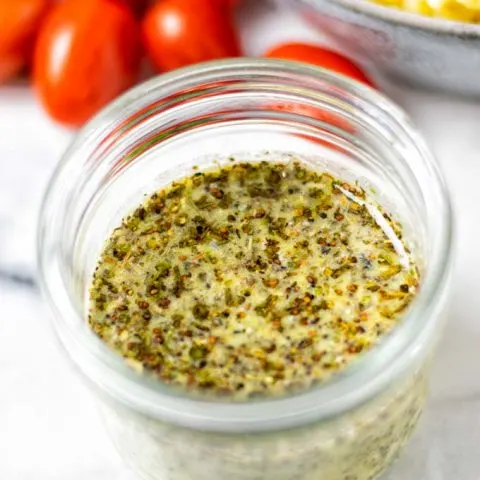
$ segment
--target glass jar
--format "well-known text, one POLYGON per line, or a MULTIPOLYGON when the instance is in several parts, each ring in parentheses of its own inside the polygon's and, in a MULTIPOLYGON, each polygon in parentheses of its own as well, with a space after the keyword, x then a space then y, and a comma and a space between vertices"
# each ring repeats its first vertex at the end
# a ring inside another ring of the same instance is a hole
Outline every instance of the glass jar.
POLYGON ((430 355, 442 329, 452 257, 452 214, 448 195, 438 168, 424 142, 403 112, 378 92, 346 78, 315 68, 287 62, 246 59, 202 64, 157 77, 123 95, 84 127, 66 152, 51 181, 44 203, 39 228, 39 263, 43 292, 51 309, 55 329, 66 353, 99 399, 107 427, 122 457, 146 480, 364 480, 376 478, 394 460, 414 429, 426 399, 430 355), (230 159, 280 158, 293 156, 371 190, 381 203, 403 223, 407 240, 420 266, 422 278, 421 291, 394 331, 345 371, 319 387, 287 398, 231 403, 225 400, 209 401, 184 396, 135 372, 87 328, 88 286, 102 246, 112 229, 148 194, 190 171, 193 164, 203 167, 230 159))

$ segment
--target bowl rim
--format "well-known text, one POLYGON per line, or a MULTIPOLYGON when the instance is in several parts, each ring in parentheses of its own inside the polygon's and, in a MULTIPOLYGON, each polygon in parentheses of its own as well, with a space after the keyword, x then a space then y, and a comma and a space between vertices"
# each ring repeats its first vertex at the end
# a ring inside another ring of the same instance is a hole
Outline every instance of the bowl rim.
MULTIPOLYGON (((430 17, 415 13, 403 11, 398 9, 374 3, 368 0, 321 0, 326 3, 335 3, 350 10, 394 24, 430 31, 431 33, 455 35, 461 37, 480 38, 480 24, 462 22, 458 21, 430 17)), ((317 0, 300 0, 301 3, 308 4, 313 7, 317 5, 317 0)))

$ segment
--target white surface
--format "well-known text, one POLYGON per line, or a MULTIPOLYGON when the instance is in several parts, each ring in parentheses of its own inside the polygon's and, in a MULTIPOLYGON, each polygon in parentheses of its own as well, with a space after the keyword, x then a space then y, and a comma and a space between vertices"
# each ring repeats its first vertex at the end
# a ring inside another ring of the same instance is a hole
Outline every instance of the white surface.
MULTIPOLYGON (((0 480, 133 480, 108 442, 89 395, 67 367, 55 344, 43 306, 36 290, 17 282, 8 281, 5 271, 22 278, 34 274, 34 237, 36 214, 46 181, 71 135, 48 123, 26 87, 1 87, 0 92, 0 274, 0 304, 2 313, 0 324, 0 480), (14 222, 13 209, 19 220, 14 222)), ((452 312, 435 371, 432 396, 428 411, 414 440, 387 480, 480 480, 480 323, 477 316, 480 311, 480 251, 478 239, 480 235, 479 207, 480 203, 480 104, 388 86, 387 92, 409 111, 435 150, 450 185, 457 211, 458 255, 452 312)), ((242 17, 244 43, 249 54, 259 54, 269 45, 283 39, 313 39, 315 35, 288 14, 256 8, 242 17)))

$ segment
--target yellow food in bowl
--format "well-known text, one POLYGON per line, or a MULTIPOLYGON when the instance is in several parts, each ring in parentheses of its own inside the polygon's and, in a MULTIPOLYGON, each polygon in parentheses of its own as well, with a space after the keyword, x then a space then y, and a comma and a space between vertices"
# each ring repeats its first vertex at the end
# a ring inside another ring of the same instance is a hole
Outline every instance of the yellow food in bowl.
POLYGON ((376 3, 430 16, 465 22, 470 22, 475 23, 480 22, 480 0, 372 0, 376 3))

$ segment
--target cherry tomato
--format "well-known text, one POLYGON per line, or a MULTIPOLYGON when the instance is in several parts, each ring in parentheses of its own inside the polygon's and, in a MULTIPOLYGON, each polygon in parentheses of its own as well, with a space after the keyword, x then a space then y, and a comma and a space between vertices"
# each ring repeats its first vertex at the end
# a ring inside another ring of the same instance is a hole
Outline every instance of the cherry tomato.
MULTIPOLYGON (((307 105, 292 101, 279 102, 267 104, 265 108, 271 110, 282 112, 291 113, 301 117, 306 117, 323 122, 327 126, 323 127, 319 127, 317 133, 325 132, 329 131, 329 127, 334 127, 342 130, 350 134, 355 134, 356 129, 350 122, 339 115, 333 112, 315 106, 307 105)), ((323 139, 313 134, 296 133, 295 136, 326 147, 331 150, 344 152, 344 148, 327 139, 323 139)))
POLYGON ((281 111, 315 119, 353 134, 354 131, 350 123, 337 114, 325 110, 321 108, 303 104, 292 102, 288 103, 280 103, 272 104, 269 108, 277 111, 281 111))
POLYGON ((14 76, 29 63, 31 56, 36 35, 49 6, 49 0, 0 0, 0 83, 9 79, 14 76))
POLYGON ((215 1, 209 0, 164 0, 158 2, 148 10, 143 22, 142 29, 143 37, 146 48, 153 63, 159 71, 166 71, 199 62, 215 59, 238 56, 240 53, 236 34, 231 16, 226 10, 215 1))
POLYGON ((127 7, 117 0, 66 0, 55 7, 47 18, 42 28, 36 45, 34 63, 34 82, 40 99, 48 113, 57 121, 74 126, 80 126, 106 104, 135 83, 139 74, 141 55, 140 32, 133 14, 127 7))
POLYGON ((311 64, 325 68, 350 77, 371 86, 375 85, 358 66, 349 59, 340 54, 328 49, 314 45, 299 43, 288 43, 276 47, 268 51, 265 56, 269 58, 273 58, 297 61, 311 64))

